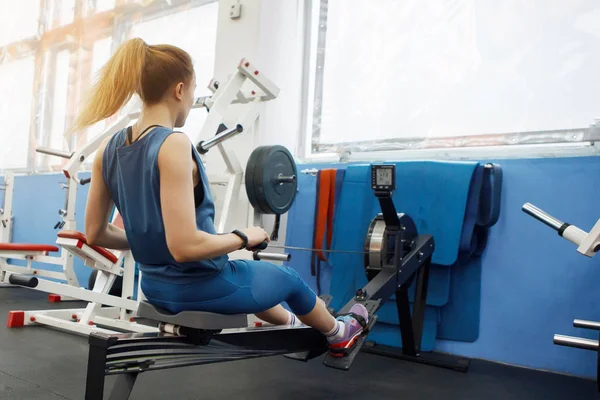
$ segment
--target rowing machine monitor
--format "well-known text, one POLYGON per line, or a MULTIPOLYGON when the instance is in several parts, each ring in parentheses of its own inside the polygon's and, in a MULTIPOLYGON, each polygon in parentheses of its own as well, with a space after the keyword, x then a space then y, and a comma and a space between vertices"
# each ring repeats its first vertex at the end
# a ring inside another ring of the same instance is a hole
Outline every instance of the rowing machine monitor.
POLYGON ((390 193, 396 189, 395 180, 395 164, 390 164, 388 165, 372 165, 371 170, 371 183, 372 189, 377 192, 381 192, 390 193))
POLYGON ((392 199, 392 192, 396 189, 395 180, 395 164, 385 164, 381 165, 371 165, 371 186, 375 193, 375 195, 379 201, 386 227, 389 232, 397 232, 400 228, 400 221, 392 199))

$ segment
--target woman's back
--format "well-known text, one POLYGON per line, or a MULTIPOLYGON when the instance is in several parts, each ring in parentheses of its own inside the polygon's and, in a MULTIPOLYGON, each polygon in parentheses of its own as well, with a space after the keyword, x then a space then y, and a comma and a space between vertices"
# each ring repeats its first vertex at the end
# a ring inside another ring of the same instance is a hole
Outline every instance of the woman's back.
MULTIPOLYGON (((160 188, 160 175, 158 165, 158 155, 163 142, 173 133, 171 129, 160 126, 154 128, 132 144, 127 145, 126 128, 111 137, 104 150, 102 161, 102 177, 123 219, 128 241, 135 259, 138 263, 142 272, 152 278, 183 283, 193 281, 200 277, 218 272, 228 259, 226 255, 207 260, 180 263, 176 261, 170 252, 167 243, 161 205, 160 188)), ((214 226, 214 205, 204 167, 197 152, 190 142, 190 154, 197 166, 204 195, 202 200, 195 209, 197 229, 212 234, 216 233, 214 226)))

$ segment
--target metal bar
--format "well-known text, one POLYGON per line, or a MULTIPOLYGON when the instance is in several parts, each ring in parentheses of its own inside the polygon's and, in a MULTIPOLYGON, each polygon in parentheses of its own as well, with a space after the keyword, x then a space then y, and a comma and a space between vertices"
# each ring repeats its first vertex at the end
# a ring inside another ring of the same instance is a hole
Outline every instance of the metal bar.
MULTIPOLYGON (((12 273, 19 274, 31 274, 42 277, 49 278, 66 281, 64 273, 60 272, 41 269, 35 269, 29 270, 24 266, 15 265, 7 264, 0 267, 0 271, 1 270, 12 273)), ((10 256, 5 258, 11 258, 10 256)))
POLYGON ((296 176, 294 175, 289 176, 285 176, 281 174, 279 174, 276 180, 276 183, 282 184, 285 183, 294 183, 296 180, 296 176))
POLYGON ((105 294, 95 292, 79 287, 74 287, 68 284, 52 282, 40 279, 37 286, 34 290, 37 290, 49 293, 63 295, 89 302, 96 302, 103 305, 124 308, 137 312, 138 304, 136 301, 105 294))
POLYGON ((553 339, 554 344, 564 346, 596 351, 598 350, 599 341, 595 340, 587 339, 576 337, 555 334, 553 339))
POLYGON ((337 253, 358 254, 368 254, 368 252, 363 251, 349 250, 321 249, 308 248, 302 247, 283 245, 269 245, 268 248, 283 249, 293 250, 306 251, 315 252, 317 251, 329 253, 337 253))
POLYGON ((93 333, 117 334, 119 331, 105 329, 94 325, 90 325, 86 323, 77 322, 55 317, 49 314, 56 310, 41 310, 37 311, 26 311, 25 313, 27 325, 33 325, 38 324, 48 326, 63 331, 77 334, 85 336, 88 336, 93 333), (32 316, 35 320, 33 321, 29 320, 32 316))
MULTIPOLYGON (((231 212, 233 202, 238 199, 242 183, 243 173, 231 173, 228 184, 227 183, 226 191, 222 206, 222 209, 220 213, 218 223, 217 232, 224 233, 232 213, 231 212)), ((220 150, 223 146, 219 146, 220 150)))
POLYGON ((403 353, 410 356, 417 356, 417 351, 415 341, 409 301, 408 294, 406 285, 396 291, 396 301, 399 324, 401 332, 402 346, 403 353))
POLYGON ((385 221, 386 229, 389 231, 396 231, 400 229, 400 220, 393 201, 390 194, 386 192, 382 197, 376 193, 383 215, 385 221))
POLYGON ((36 147, 36 152, 68 159, 70 159, 74 153, 72 152, 68 152, 60 150, 57 150, 46 147, 36 147))
POLYGON ((572 326, 576 327, 588 329, 600 330, 600 322, 596 321, 591 321, 585 320, 575 319, 572 326))
MULTIPOLYGON (((129 320, 117 319, 116 318, 100 316, 96 315, 93 320, 96 325, 108 327, 130 332, 137 333, 154 333, 158 332, 158 328, 140 324, 135 322, 130 322, 129 320)), ((97 327, 94 331, 98 331, 97 327)), ((104 308, 100 309, 104 311, 104 308)))
POLYGON ((530 203, 527 203, 522 206, 522 210, 527 214, 538 220, 543 223, 557 231, 565 224, 563 222, 548 214, 530 203))
POLYGON ((108 341, 102 339, 102 337, 96 337, 93 333, 89 340, 89 347, 87 371, 86 383, 85 400, 103 400, 105 377, 105 369, 107 354, 108 341))
POLYGON ((253 256, 255 260, 279 261, 288 261, 291 259, 291 255, 288 253, 273 253, 255 252, 253 256))
POLYGON ((218 144, 238 134, 239 133, 243 132, 243 126, 237 123, 236 127, 227 130, 215 136, 208 140, 201 143, 202 149, 206 151, 218 144))
POLYGON ((412 323, 416 350, 418 354, 421 349, 422 336, 424 324, 428 286, 430 266, 430 260, 427 260, 421 268, 417 271, 416 276, 415 294, 412 315, 412 323))

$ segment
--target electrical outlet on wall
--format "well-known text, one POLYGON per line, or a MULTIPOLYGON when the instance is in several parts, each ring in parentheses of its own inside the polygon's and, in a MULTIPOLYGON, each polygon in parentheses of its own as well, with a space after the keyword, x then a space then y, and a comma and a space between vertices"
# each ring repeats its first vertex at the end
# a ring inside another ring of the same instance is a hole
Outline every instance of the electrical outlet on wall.
POLYGON ((241 4, 237 3, 230 6, 230 18, 233 19, 237 19, 241 18, 241 4))

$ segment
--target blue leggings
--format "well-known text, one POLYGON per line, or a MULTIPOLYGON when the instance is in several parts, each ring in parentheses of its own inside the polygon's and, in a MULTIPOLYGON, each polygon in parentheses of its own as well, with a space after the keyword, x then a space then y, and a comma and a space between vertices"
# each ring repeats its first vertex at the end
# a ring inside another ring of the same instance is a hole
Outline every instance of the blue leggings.
POLYGON ((219 274, 202 278, 195 282, 189 283, 173 283, 155 280, 142 275, 141 289, 150 303, 174 313, 186 310, 206 311, 224 314, 236 314, 241 313, 250 314, 265 311, 283 302, 287 303, 293 313, 300 315, 308 314, 314 307, 316 303, 316 295, 306 284, 294 270, 285 266, 278 266, 264 261, 232 260, 227 262, 219 274))

